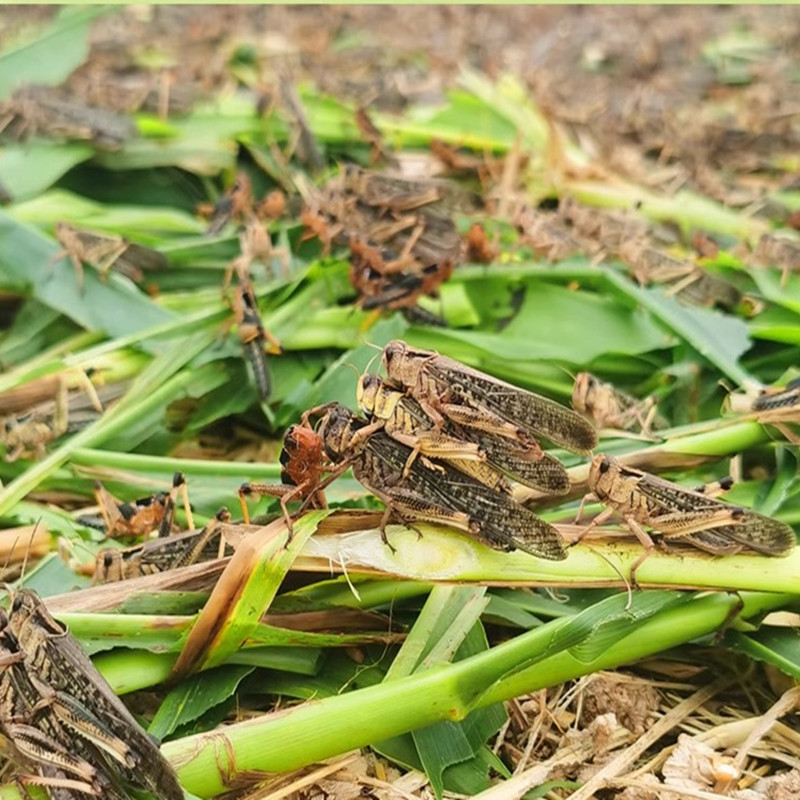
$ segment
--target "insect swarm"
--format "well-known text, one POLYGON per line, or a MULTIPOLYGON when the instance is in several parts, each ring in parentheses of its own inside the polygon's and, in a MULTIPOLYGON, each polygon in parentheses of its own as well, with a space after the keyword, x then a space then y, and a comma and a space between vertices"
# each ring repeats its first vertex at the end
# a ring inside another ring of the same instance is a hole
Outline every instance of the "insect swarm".
POLYGON ((796 535, 788 525, 745 508, 728 504, 714 498, 711 492, 691 490, 639 470, 623 466, 613 456, 598 454, 592 460, 588 480, 589 492, 608 507, 590 523, 590 528, 601 524, 618 512, 627 527, 645 547, 645 551, 631 568, 631 581, 635 583, 635 571, 652 552, 654 545, 643 526, 663 535, 666 541, 677 539, 716 555, 736 554, 745 548, 769 556, 787 556, 796 545, 796 535))

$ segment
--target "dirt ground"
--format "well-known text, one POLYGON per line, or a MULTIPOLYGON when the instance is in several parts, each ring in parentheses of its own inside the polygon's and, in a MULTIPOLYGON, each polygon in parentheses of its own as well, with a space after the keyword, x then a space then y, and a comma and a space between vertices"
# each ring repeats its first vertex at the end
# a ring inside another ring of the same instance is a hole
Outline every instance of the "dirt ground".
MULTIPOLYGON (((585 149, 638 181, 653 182, 653 166, 680 168, 663 177, 686 184, 731 206, 748 206, 759 194, 741 176, 769 165, 770 154, 794 149, 799 144, 792 125, 796 114, 800 43, 800 7, 720 6, 430 6, 202 6, 131 6, 94 22, 90 60, 71 77, 70 89, 99 105, 125 107, 139 88, 161 70, 169 71, 174 100, 210 98, 231 83, 230 62, 243 53, 254 56, 259 80, 268 84, 277 73, 289 70, 296 80, 310 80, 325 92, 360 105, 387 109, 438 101, 455 80, 462 66, 471 66, 495 78, 508 71, 522 78, 547 115, 567 126, 585 149)), ((33 24, 56 12, 54 7, 9 7, 0 14, 0 44, 22 25, 33 24)), ((780 189, 795 180, 782 175, 780 189)))

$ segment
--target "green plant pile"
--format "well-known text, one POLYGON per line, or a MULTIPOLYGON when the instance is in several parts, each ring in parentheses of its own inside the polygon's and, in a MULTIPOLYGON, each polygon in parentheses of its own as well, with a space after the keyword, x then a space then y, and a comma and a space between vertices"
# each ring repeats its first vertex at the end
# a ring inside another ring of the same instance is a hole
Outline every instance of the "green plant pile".
MULTIPOLYGON (((728 390, 783 384, 796 373, 800 325, 800 275, 748 264, 736 247, 754 248, 774 222, 733 210, 687 188, 670 195, 610 174, 550 125, 518 82, 464 72, 443 106, 372 115, 390 151, 428 153, 434 139, 488 158, 524 153, 516 183, 533 207, 569 196, 591 207, 626 210, 648 225, 669 224, 684 254, 695 231, 715 237, 721 250, 702 267, 730 281, 760 305, 753 316, 687 304, 660 287, 641 287, 615 259, 597 265, 584 253, 553 264, 537 256, 502 215, 460 213, 456 218, 462 234, 480 220, 500 250, 493 264, 460 264, 437 298, 421 304, 447 321, 447 328, 417 326, 395 311, 375 318, 354 306, 346 247, 324 255, 319 241, 306 238, 291 193, 294 186, 322 182, 346 162, 369 164, 371 148, 354 122, 354 107, 300 85, 299 94, 327 167, 311 178, 300 162, 276 159, 294 134, 283 111, 256 115, 253 94, 241 87, 174 119, 135 114, 139 136, 109 151, 85 141, 58 141, 41 133, 0 147, 0 184, 11 199, 0 211, 0 288, 4 307, 0 345, 0 397, 40 384, 43 378, 88 372, 97 386, 122 386, 122 397, 89 424, 49 444, 43 459, 0 461, 0 527, 44 525, 52 537, 51 554, 28 564, 23 583, 45 596, 84 591, 89 582, 56 551, 64 539, 74 562, 91 563, 103 536, 76 521, 74 509, 88 505, 96 479, 124 501, 168 488, 174 470, 185 472, 196 522, 203 525, 224 504, 236 509, 238 486, 246 481, 278 482, 280 437, 307 408, 333 400, 355 407, 354 377, 390 338, 433 350, 567 404, 575 372, 588 370, 640 397, 654 393, 670 426, 652 440, 604 433, 599 451, 637 455, 637 464, 690 486, 728 474, 735 456, 740 477, 728 499, 790 523, 800 523, 797 451, 775 428, 722 411, 728 390), (224 326, 232 314, 221 289, 225 269, 240 251, 234 224, 209 237, 196 205, 217 201, 239 171, 249 174, 258 198, 279 187, 290 195, 287 214, 269 224, 273 241, 291 254, 289 270, 253 268, 256 297, 265 323, 281 342, 283 354, 268 357, 273 393, 260 403, 237 336, 224 326), (82 291, 53 234, 61 221, 150 246, 166 256, 170 266, 139 285, 112 270, 105 281, 89 266, 82 291)), ((396 554, 382 547, 377 532, 310 538, 332 512, 312 511, 299 520, 288 548, 285 530, 240 548, 230 563, 239 583, 214 631, 192 632, 211 591, 121 593, 113 611, 57 611, 119 693, 154 687, 157 703, 143 719, 191 794, 210 798, 256 774, 285 772, 367 745, 398 764, 425 769, 433 789, 475 794, 510 769, 487 745, 506 720, 505 700, 662 652, 690 662, 767 662, 800 677, 800 646, 792 629, 757 624, 769 611, 791 608, 797 600, 800 557, 709 556, 687 548, 652 556, 637 575, 646 589, 629 594, 620 579, 640 551, 632 537, 577 547, 565 562, 543 563, 524 554, 493 552, 459 534, 422 526, 423 538, 399 526, 390 531, 396 554), (325 620, 314 629, 283 622, 314 612, 325 620), (188 640, 194 651, 188 667, 178 659, 188 640), (313 559, 335 573, 308 572, 313 559)), ((10 97, 12 73, 57 85, 84 56, 88 24, 97 9, 66 10, 32 41, 0 55, 0 100, 10 97), (58 42, 64 55, 58 74, 36 74, 42 50, 58 42)), ((353 479, 345 475, 327 490, 331 505, 378 506, 353 479)), ((576 497, 540 510, 550 521, 570 521, 578 507, 576 497)), ((586 479, 586 459, 559 452, 577 487, 586 479)), ((800 209, 798 193, 775 189, 766 198, 788 211, 800 209)), ((18 797, 16 788, 3 787, 0 798, 18 797)), ((265 499, 257 511, 276 511, 265 499)))

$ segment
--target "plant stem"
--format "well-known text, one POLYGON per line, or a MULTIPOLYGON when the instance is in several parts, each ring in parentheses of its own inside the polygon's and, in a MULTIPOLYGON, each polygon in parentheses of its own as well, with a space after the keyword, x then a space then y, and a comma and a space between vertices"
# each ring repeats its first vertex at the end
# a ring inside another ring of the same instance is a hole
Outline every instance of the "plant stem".
MULTIPOLYGON (((660 614, 638 628, 636 633, 610 646, 597 660, 583 664, 568 653, 558 653, 512 676, 504 677, 520 663, 530 663, 533 653, 545 651, 556 631, 569 622, 565 619, 556 620, 480 654, 444 668, 435 669, 272 714, 225 728, 167 743, 162 750, 176 767, 183 786, 204 799, 224 791, 231 778, 249 771, 286 772, 332 756, 444 720, 461 721, 471 710, 603 669, 615 667, 716 631, 736 608, 740 599, 726 594, 698 596, 686 607, 660 614)), ((785 605, 788 597, 780 595, 747 595, 743 617, 785 605)))

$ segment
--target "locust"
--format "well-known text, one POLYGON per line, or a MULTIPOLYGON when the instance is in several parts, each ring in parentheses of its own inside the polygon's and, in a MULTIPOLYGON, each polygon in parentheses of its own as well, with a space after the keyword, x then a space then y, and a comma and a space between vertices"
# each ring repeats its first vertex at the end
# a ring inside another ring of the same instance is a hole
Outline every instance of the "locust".
POLYGON ((775 426, 789 442, 796 444, 800 443, 800 437, 786 424, 800 422, 800 378, 796 378, 780 389, 765 388, 755 397, 744 394, 735 394, 729 395, 727 402, 732 410, 745 413, 755 418, 758 422, 775 426))
POLYGON ((105 529, 105 533, 108 538, 139 538, 157 530, 160 537, 167 536, 171 532, 174 516, 176 494, 181 493, 190 528, 192 516, 187 493, 185 479, 182 473, 174 473, 172 490, 168 493, 160 492, 154 495, 138 499, 130 503, 117 501, 99 482, 95 485, 94 495, 99 506, 105 529))
POLYGON ((2 110, 8 114, 4 124, 12 123, 18 138, 28 129, 67 139, 80 139, 91 140, 96 146, 117 149, 137 134, 136 126, 129 118, 106 109, 88 105, 80 100, 61 91, 41 86, 29 86, 17 90, 2 110))
POLYGON ((36 413, 19 417, 11 415, 4 418, 0 430, 0 442, 6 447, 5 461, 12 462, 23 457, 34 456, 39 459, 44 458, 46 445, 68 431, 68 393, 66 381, 59 381, 52 422, 48 423, 36 413))
POLYGON ((302 500, 311 508, 323 509, 328 507, 324 492, 320 487, 323 474, 329 467, 320 436, 312 429, 305 425, 292 425, 285 431, 280 459, 281 467, 281 483, 277 485, 252 482, 245 483, 240 487, 239 494, 245 524, 251 523, 245 497, 266 495, 280 498, 280 505, 289 530, 292 531, 292 520, 287 507, 288 503, 294 500, 302 500))
POLYGON ((234 321, 237 326, 239 337, 251 368, 259 396, 263 400, 267 400, 271 392, 271 381, 265 355, 265 347, 268 342, 273 353, 281 353, 281 343, 265 328, 261 319, 256 298, 250 283, 246 281, 238 286, 235 292, 233 301, 234 321))
POLYGON ((34 673, 55 690, 71 696, 86 708, 115 737, 125 743, 125 750, 117 752, 114 761, 114 769, 128 784, 148 790, 162 800, 182 800, 183 792, 171 767, 161 754, 156 744, 138 724, 126 707, 100 674, 65 626, 52 617, 36 593, 27 589, 21 589, 12 593, 9 627, 24 654, 24 662, 28 670, 34 673))
POLYGON ((645 551, 631 568, 631 581, 635 581, 635 571, 652 551, 654 544, 643 526, 663 535, 668 542, 676 538, 715 555, 731 555, 747 549, 769 556, 787 556, 796 545, 796 535, 790 526, 754 511, 715 499, 714 492, 691 490, 639 470, 623 466, 612 456, 600 454, 593 457, 588 478, 589 492, 608 507, 592 521, 590 528, 600 524, 618 512, 627 526, 645 547, 645 551))
POLYGON ((93 584, 97 585, 129 579, 186 566, 230 554, 232 550, 223 540, 223 524, 230 520, 230 516, 224 508, 202 529, 150 540, 130 548, 106 548, 98 552, 95 561, 93 584))
POLYGON ((251 182, 246 173, 242 172, 237 174, 232 187, 212 206, 201 205, 198 209, 199 215, 209 217, 208 227, 206 231, 206 236, 212 236, 221 232, 229 222, 242 220, 252 216, 254 202, 251 182))
POLYGON ((240 284, 248 281, 252 264, 257 261, 263 264, 270 278, 272 275, 272 267, 273 259, 277 257, 279 261, 283 275, 288 276, 289 260, 289 253, 283 248, 274 247, 269 232, 263 223, 253 214, 245 221, 244 230, 239 234, 241 254, 232 260, 226 269, 224 280, 224 288, 228 287, 234 273, 238 276, 240 284))
POLYGON ((360 378, 357 390, 358 402, 361 409, 370 419, 382 421, 384 431, 393 438, 411 449, 411 455, 404 471, 406 475, 415 458, 419 456, 444 460, 489 487, 509 492, 511 487, 504 475, 524 485, 549 493, 562 494, 568 491, 570 485, 568 473, 557 459, 543 452, 537 444, 526 446, 490 432, 458 425, 446 418, 439 429, 418 402, 373 373, 367 373, 360 378))
MULTIPOLYGON (((123 763, 128 755, 128 745, 116 736, 81 703, 70 695, 53 689, 27 667, 24 654, 16 638, 9 628, 6 613, 0 608, 0 729, 4 730, 19 758, 29 761, 42 777, 49 779, 47 785, 53 787, 52 796, 59 789, 64 792, 73 787, 74 778, 79 779, 80 790, 103 797, 124 799, 128 796, 120 793, 108 779, 103 769, 97 769, 95 764, 105 764, 103 753, 123 763)), ((43 784, 32 777, 29 782, 43 784)))
POLYGON ((494 490, 446 463, 436 463, 415 459, 407 470, 412 450, 391 437, 374 424, 370 425, 357 417, 348 409, 334 402, 325 412, 318 429, 328 456, 335 465, 351 464, 356 479, 386 504, 386 510, 380 526, 383 541, 389 545, 384 528, 392 515, 408 523, 418 520, 442 523, 460 529, 492 548, 507 551, 518 549, 541 558, 560 561, 566 556, 560 535, 555 528, 516 502, 506 493, 494 490))
POLYGON ((390 380, 413 396, 437 424, 441 425, 445 417, 464 427, 486 431, 532 446, 539 435, 574 452, 587 454, 596 445, 597 435, 594 426, 576 412, 556 402, 499 380, 432 351, 413 348, 398 339, 387 344, 383 352, 383 362, 390 380))
POLYGON ((581 252, 585 249, 585 245, 564 226, 557 215, 543 212, 524 206, 517 214, 514 221, 517 229, 522 236, 522 240, 531 246, 536 254, 550 262, 563 260, 581 252))
POLYGON ((572 397, 572 405, 575 410, 595 423, 598 428, 607 428, 628 430, 638 425, 640 431, 647 436, 653 424, 660 425, 664 423, 657 418, 656 399, 652 397, 639 400, 618 389, 610 383, 606 382, 587 372, 582 372, 576 375, 572 397))
POLYGON ((56 238, 62 248, 52 259, 53 263, 63 258, 69 258, 75 270, 79 290, 82 292, 84 287, 84 264, 89 264, 97 269, 102 280, 106 279, 108 273, 112 268, 136 282, 143 281, 145 271, 165 270, 169 263, 163 254, 151 248, 132 243, 123 237, 106 235, 86 230, 79 229, 66 222, 62 221, 57 223, 55 230, 56 238))

